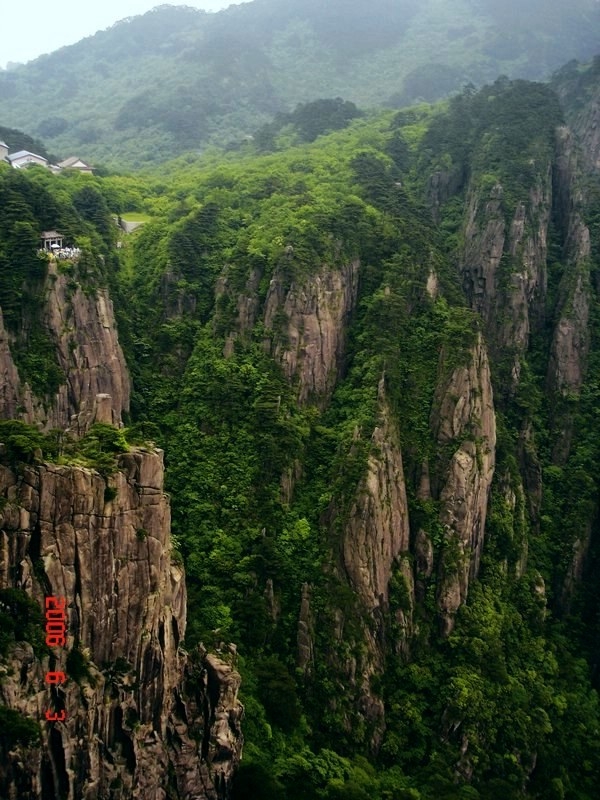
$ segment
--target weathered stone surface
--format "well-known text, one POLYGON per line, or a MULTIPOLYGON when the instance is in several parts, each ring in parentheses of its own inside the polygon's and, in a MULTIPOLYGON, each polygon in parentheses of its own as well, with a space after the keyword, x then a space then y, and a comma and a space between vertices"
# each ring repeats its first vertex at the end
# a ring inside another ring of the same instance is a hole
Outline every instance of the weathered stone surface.
POLYGON ((0 308, 0 418, 4 419, 17 417, 24 401, 23 390, 20 384, 17 368, 14 363, 10 349, 9 338, 4 326, 2 311, 0 308))
POLYGON ((539 523, 539 519, 542 500, 542 471, 536 448, 533 427, 529 421, 524 427, 519 438, 519 459, 523 482, 526 492, 527 505, 532 523, 537 527, 539 523))
MULTIPOLYGON (((581 149, 577 145, 572 131, 565 126, 557 130, 557 151, 555 176, 556 196, 556 217, 562 220, 562 230, 565 267, 559 288, 556 316, 557 322, 554 329, 548 366, 547 385, 548 392, 572 399, 579 396, 586 377, 590 339, 589 325, 592 302, 591 275, 591 249, 590 232, 583 219, 585 200, 579 175, 581 159, 594 169, 600 133, 579 127, 581 149)), ((582 527, 581 534, 574 543, 572 561, 564 582, 560 603, 567 609, 575 586, 581 579, 588 555, 591 538, 591 522, 582 527)), ((563 409, 555 416, 552 457, 555 464, 567 464, 575 432, 575 419, 572 408, 563 409)), ((597 96, 585 105, 582 114, 598 115, 597 96)))
POLYGON ((313 629, 314 623, 310 604, 311 590, 309 584, 303 583, 302 590, 301 603, 298 627, 297 640, 297 665, 304 675, 309 671, 314 659, 314 634, 313 629))
MULTIPOLYGON (((548 366, 547 387, 549 393, 574 398, 579 396, 586 375, 590 338, 589 323, 591 303, 591 247, 589 230, 583 220, 584 200, 579 178, 579 153, 570 130, 561 127, 557 132, 557 163, 555 179, 556 191, 556 215, 562 222, 563 254, 565 265, 559 288, 555 317, 557 321, 554 329, 548 366)), ((554 437, 553 458, 556 463, 566 463, 568 458, 574 433, 574 416, 569 410, 554 419, 554 437)))
POLYGON ((414 615, 416 600, 416 589, 414 571, 411 556, 405 554, 397 559, 398 578, 404 582, 405 594, 401 607, 395 610, 395 620, 399 634, 394 644, 396 652, 406 658, 410 657, 410 649, 411 641, 415 632, 414 615))
POLYGON ((399 554, 409 550, 409 529, 406 490, 401 453, 398 438, 389 408, 384 404, 382 409, 380 426, 376 427, 372 435, 372 449, 369 457, 367 474, 359 489, 345 526, 342 545, 342 562, 350 584, 361 600, 365 608, 372 610, 377 607, 386 605, 388 601, 388 586, 395 560, 399 554))
POLYGON ((427 184, 426 193, 428 203, 431 209, 432 215, 437 224, 440 220, 440 211, 441 207, 446 201, 460 190, 464 182, 465 177, 463 169, 458 168, 454 168, 449 170, 439 170, 433 173, 429 179, 427 184))
POLYGON ((49 262, 46 289, 46 301, 43 316, 44 325, 56 348, 57 361, 66 379, 53 398, 38 398, 32 395, 30 388, 20 380, 10 352, 10 341, 0 319, 0 418, 20 417, 29 423, 38 423, 47 428, 71 429, 76 433, 83 433, 95 420, 119 425, 123 411, 129 410, 130 378, 118 338, 112 304, 106 289, 97 288, 87 293, 77 284, 75 289, 69 275, 58 272, 56 262, 49 262))
POLYGON ((288 378, 298 382, 298 401, 303 404, 309 399, 323 405, 329 400, 342 369, 349 320, 356 303, 358 284, 359 261, 356 260, 340 268, 323 267, 319 273, 300 284, 293 283, 288 291, 284 287, 283 280, 277 276, 272 279, 265 305, 264 318, 265 327, 274 331, 274 340, 266 345, 274 357, 280 361, 288 378))
POLYGON ((485 320, 490 320, 495 307, 496 295, 496 275, 504 249, 506 234, 506 224, 501 210, 502 188, 498 183, 493 189, 485 201, 478 192, 473 191, 469 194, 464 249, 462 257, 462 268, 466 291, 473 308, 480 312, 485 320))
POLYGON ((589 264, 590 250, 590 242, 589 231, 579 216, 575 214, 570 224, 566 248, 569 257, 570 267, 564 277, 560 292, 562 296, 559 321, 555 329, 550 356, 548 378, 551 389, 565 395, 569 394, 578 395, 584 380, 589 348, 589 332, 588 328, 590 308, 589 264))
POLYGON ((478 573, 483 544, 488 498, 495 466, 496 425, 489 363, 483 338, 480 334, 470 354, 470 362, 455 369, 449 379, 439 387, 432 417, 432 429, 441 448, 456 444, 456 448, 443 474, 439 496, 441 507, 440 518, 445 530, 445 541, 439 566, 438 593, 438 606, 443 631, 446 635, 452 628, 454 614, 467 597, 469 583, 478 573))
POLYGON ((170 560, 170 505, 162 490, 162 451, 138 451, 122 455, 121 470, 108 480, 115 499, 106 500, 107 481, 92 470, 46 464, 27 468, 18 476, 5 468, 0 469, 0 490, 5 501, 0 532, 0 586, 23 589, 43 606, 44 595, 64 596, 69 604, 67 645, 41 661, 26 647, 16 647, 8 663, 13 672, 0 685, 1 702, 41 721, 46 709, 58 706, 67 710, 67 721, 51 726, 44 722, 42 748, 11 754, 8 774, 0 794, 9 796, 18 786, 19 797, 41 798, 58 785, 65 798, 165 800, 168 786, 175 797, 219 800, 228 796, 232 772, 240 758, 242 738, 240 728, 241 707, 237 699, 240 677, 230 664, 203 653, 192 659, 178 647, 185 633, 186 594, 183 570, 170 560), (67 656, 74 650, 80 651, 84 666, 80 675, 72 675, 53 701, 43 679, 48 668, 68 672, 67 656))
MULTIPOLYGON (((118 338, 112 303, 105 288, 97 288, 92 292, 84 292, 79 285, 73 292, 69 286, 68 276, 57 271, 56 263, 52 262, 49 267, 49 287, 46 311, 46 324, 57 345, 57 352, 59 363, 67 378, 66 383, 60 389, 47 422, 49 427, 67 427, 73 415, 91 415, 97 395, 109 395, 112 400, 112 423, 120 423, 122 412, 129 409, 130 379, 118 338)), ((85 418, 79 424, 85 427, 85 418)))
MULTIPOLYGON (((259 290, 261 271, 255 268, 251 271, 243 291, 236 298, 228 277, 229 268, 226 267, 216 283, 215 292, 217 303, 222 296, 229 295, 236 302, 237 317, 234 329, 228 332, 225 343, 223 353, 225 357, 229 357, 233 354, 234 343, 236 339, 245 337, 252 329, 258 317, 260 309, 259 290)), ((218 324, 219 316, 217 311, 216 321, 218 324)))
MULTIPOLYGON (((384 703, 373 688, 373 678, 382 674, 385 668, 385 618, 389 610, 389 583, 395 567, 407 574, 408 592, 413 596, 412 569, 399 557, 409 549, 409 523, 405 481, 398 435, 386 398, 383 378, 379 385, 380 420, 371 437, 371 448, 366 475, 357 487, 356 498, 343 525, 338 557, 339 571, 356 596, 356 607, 338 608, 333 639, 337 644, 329 655, 330 661, 343 677, 349 698, 353 697, 353 707, 371 732, 370 747, 374 753, 380 747, 385 729, 384 703), (361 625, 360 644, 354 651, 345 638, 345 623, 350 618, 361 625)), ((403 633, 396 649, 401 651, 412 630, 412 599, 411 608, 407 608, 402 619, 397 619, 403 633)), ((348 727, 352 728, 352 721, 348 718, 348 727)))
POLYGON ((547 233, 552 205, 552 179, 551 164, 539 171, 537 182, 530 188, 528 201, 517 204, 511 223, 507 226, 502 208, 503 190, 499 183, 494 187, 486 201, 478 191, 470 191, 462 266, 465 288, 473 308, 481 313, 484 319, 486 332, 492 351, 497 354, 512 353, 511 382, 514 390, 520 379, 522 357, 528 347, 532 329, 543 321, 544 303, 547 287, 546 259, 547 255, 547 233))
POLYGON ((584 162, 587 168, 593 171, 600 171, 600 88, 596 83, 596 87, 592 90, 592 94, 570 123, 578 137, 584 162))

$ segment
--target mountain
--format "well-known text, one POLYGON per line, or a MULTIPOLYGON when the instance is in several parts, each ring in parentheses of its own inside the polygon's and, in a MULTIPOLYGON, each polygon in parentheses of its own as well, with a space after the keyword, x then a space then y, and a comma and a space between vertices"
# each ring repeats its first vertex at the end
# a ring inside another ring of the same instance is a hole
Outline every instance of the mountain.
POLYGON ((586 64, 569 62, 547 84, 503 77, 439 104, 359 116, 341 102, 316 107, 342 116, 344 128, 314 138, 304 110, 279 120, 309 140, 263 155, 242 151, 205 159, 186 156, 143 174, 104 177, 0 167, 0 376, 0 796, 38 800, 81 797, 318 800, 595 798, 600 775, 599 618, 600 332, 600 58, 586 64), (51 618, 66 639, 44 641, 45 597, 65 597, 65 613, 51 618), (54 228, 76 249, 62 254, 38 254, 39 233, 54 228), (118 215, 142 217, 146 223, 128 236, 113 221, 118 215), (47 709, 68 715, 64 722, 44 720, 47 709))
POLYGON ((167 797, 161 786, 176 785, 182 796, 213 796, 229 787, 241 750, 239 675, 229 662, 201 648, 185 654, 180 646, 186 629, 186 589, 181 557, 170 537, 170 509, 163 485, 163 454, 139 432, 126 440, 121 420, 129 408, 131 382, 117 330, 107 275, 115 268, 116 229, 100 191, 73 176, 59 185, 46 169, 17 170, 0 168, 0 196, 3 213, 0 225, 0 557, 2 576, 0 580, 0 797, 35 798, 115 797, 124 793, 154 800, 167 797), (59 227, 68 247, 55 254, 38 252, 41 230, 59 227))
POLYGON ((257 0, 210 15, 187 7, 161 6, 144 15, 119 22, 111 28, 24 66, 0 73, 0 117, 5 125, 19 128, 44 139, 50 149, 66 156, 74 151, 91 161, 140 167, 149 162, 164 161, 183 151, 242 140, 278 113, 315 99, 341 97, 364 108, 407 105, 416 100, 433 101, 471 82, 479 86, 500 74, 538 80, 571 59, 585 60, 594 55, 600 35, 600 10, 595 0, 576 0, 568 6, 555 0, 527 0, 502 4, 499 0, 372 0, 332 0, 326 4, 310 0, 257 0))

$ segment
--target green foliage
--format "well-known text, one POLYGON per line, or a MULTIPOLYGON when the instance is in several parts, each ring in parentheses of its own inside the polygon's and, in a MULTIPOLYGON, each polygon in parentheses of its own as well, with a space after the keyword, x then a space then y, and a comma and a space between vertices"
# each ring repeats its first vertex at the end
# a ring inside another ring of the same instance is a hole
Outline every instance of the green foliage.
MULTIPOLYGON (((95 423, 81 439, 74 439, 61 431, 51 431, 45 434, 35 427, 19 420, 0 421, 0 438, 3 448, 0 452, 0 460, 9 465, 15 467, 22 463, 31 463, 47 460, 56 460, 60 463, 87 467, 96 470, 106 477, 116 472, 119 454, 129 452, 129 444, 126 438, 126 430, 103 423, 95 423)), ((106 491, 109 495, 116 491, 108 486, 106 491)), ((115 493, 110 498, 114 499, 115 493)))
MULTIPOLYGON (((236 641, 243 684, 245 759, 234 786, 234 797, 400 799, 595 796, 600 765, 600 711, 591 666, 598 661, 597 506, 600 459, 597 430, 600 401, 598 282, 598 196, 591 178, 583 214, 592 231, 591 281, 564 259, 564 228, 557 209, 548 234, 548 294, 520 364, 520 383, 513 393, 505 382, 513 353, 495 351, 459 269, 464 254, 467 187, 478 193, 480 214, 498 183, 502 185, 501 213, 510 222, 516 206, 544 184, 554 155, 554 127, 563 120, 555 96, 547 87, 502 79, 477 94, 472 86, 445 105, 347 121, 355 110, 341 101, 306 102, 271 130, 278 152, 258 157, 252 144, 224 157, 182 158, 163 176, 89 178, 30 175, 0 181, 7 217, 0 238, 1 266, 11 259, 7 241, 20 253, 20 281, 0 277, 9 333, 25 329, 38 359, 50 356, 35 339, 36 322, 19 297, 21 285, 43 286, 46 264, 30 256, 38 225, 64 226, 88 243, 83 263, 69 268, 75 284, 92 291, 96 279, 109 283, 134 384, 131 425, 125 430, 97 424, 78 442, 12 421, 0 424, 3 463, 10 465, 49 457, 99 470, 107 479, 130 444, 164 447, 173 514, 174 557, 185 564, 189 597, 188 644, 236 641), (469 366, 480 336, 490 349, 497 417, 496 470, 490 496, 481 568, 448 638, 438 639, 437 596, 441 568, 457 570, 464 555, 445 530, 440 515, 448 465, 460 442, 474 440, 477 419, 463 425, 456 397, 456 438, 440 447, 437 414, 452 372, 469 366), (387 605, 364 610, 346 574, 343 552, 360 493, 368 505, 375 477, 389 466, 388 447, 401 451, 411 539, 392 572, 387 605), (294 302, 301 321, 340 302, 328 280, 359 262, 356 301, 344 324, 343 355, 331 378, 331 393, 297 402, 297 385, 283 371, 304 357, 303 322, 291 327, 288 307, 294 302), (582 276, 590 296, 588 377, 577 396, 549 396, 547 379, 552 338, 565 283, 582 276), (146 214, 150 220, 114 254, 107 209, 146 214), (378 757, 371 762, 375 729, 365 688, 385 702, 386 728, 378 757), (313 639, 309 662, 297 671, 300 598, 311 598, 305 633, 313 639), (589 571, 575 581, 575 558, 590 535, 589 571), (416 535, 433 547, 433 570, 414 552, 416 535), (371 655, 372 638, 376 636, 385 664, 371 655), (376 446, 376 428, 389 434, 383 447, 376 446), (405 574, 415 566, 415 597, 405 574), (412 630, 401 627, 412 613, 412 630)), ((119 115, 124 131, 154 119, 165 97, 155 97, 149 109, 136 100, 119 115)), ((519 254, 502 259, 497 274, 499 293, 506 299, 523 262, 519 254)), ((104 665, 109 691, 116 695, 130 666, 104 665)), ((181 109, 185 136, 191 136, 198 109, 181 109)), ((73 650, 71 672, 85 679, 84 655, 73 650)), ((4 611, 4 651, 18 634, 4 611)), ((156 38, 159 15, 147 17, 145 35, 156 38)), ((210 56, 224 67, 235 45, 210 56)), ((181 55, 191 65, 201 57, 190 48, 181 55)), ((510 303, 500 307, 498 325, 505 325, 510 303)), ((572 70, 563 75, 564 85, 579 85, 572 70)), ((107 485, 104 500, 114 501, 117 489, 107 485)), ((526 215, 527 233, 538 223, 526 215)))
POLYGON ((295 682, 285 667, 275 655, 260 660, 255 668, 259 697, 271 722, 285 732, 290 733, 298 726, 301 716, 301 708, 296 691, 295 682))
MULTIPOLYGON (((539 80, 570 58, 587 59, 597 51, 599 12, 591 0, 580 0, 568 8, 555 0, 541 13, 531 13, 541 4, 536 0, 514 5, 511 18, 498 11, 500 3, 450 1, 442 5, 431 0, 372 0, 369 4, 339 0, 295 2, 272 0, 247 7, 241 5, 210 15, 188 7, 161 6, 141 16, 128 19, 81 42, 16 69, 0 72, 0 115, 8 123, 46 137, 54 151, 67 155, 72 152, 121 169, 124 163, 137 168, 212 144, 239 147, 255 129, 297 106, 309 106, 318 98, 341 96, 365 108, 423 98, 431 100, 460 89, 465 83, 491 81, 500 73, 539 80), (123 75, 136 75, 134 84, 123 80, 123 75)), ((39 152, 39 143, 17 138, 8 143, 39 152)), ((313 136, 315 126, 310 118, 307 131, 313 136)))
POLYGON ((276 149, 277 137, 288 130, 288 137, 293 132, 294 143, 312 142, 319 136, 347 127, 352 120, 363 115, 353 103, 336 98, 318 100, 308 103, 299 104, 292 113, 278 113, 273 121, 262 127, 254 136, 254 141, 259 151, 268 151, 276 149))
POLYGON ((38 251, 41 245, 40 234, 45 230, 57 229, 70 245, 80 244, 82 252, 76 264, 61 261, 61 266, 69 269, 73 289, 83 286, 88 291, 94 291, 98 285, 106 282, 103 274, 111 259, 101 260, 101 255, 113 238, 113 224, 105 201, 98 188, 92 185, 80 188, 79 183, 84 176, 54 176, 48 169, 8 170, 0 174, 0 201, 3 211, 0 221, 0 302, 4 324, 10 336, 10 349, 22 380, 28 382, 35 395, 45 402, 53 396, 66 379, 57 357, 57 342, 46 324, 48 295, 54 276, 48 274, 49 255, 38 251), (98 202, 93 214, 82 201, 91 191, 98 202))
POLYGON ((0 705, 0 742, 1 748, 6 754, 18 746, 28 747, 37 745, 41 737, 41 733, 39 723, 32 719, 25 717, 20 713, 3 705, 0 705))
POLYGON ((78 646, 74 646, 67 655, 66 672, 69 678, 80 684, 85 681, 93 687, 97 684, 93 676, 90 667, 89 660, 82 650, 78 646))
POLYGON ((2 126, 0 126, 0 141, 2 141, 8 146, 10 154, 22 150, 27 150, 48 159, 50 158, 44 144, 41 140, 34 138, 19 130, 2 126))
MULTIPOLYGON (((126 244, 120 281, 127 312, 121 330, 137 384, 133 419, 161 425, 148 436, 166 448, 167 484, 173 498, 173 526, 186 568, 189 596, 188 641, 215 645, 233 638, 242 654, 248 760, 236 783, 235 796, 418 798, 520 797, 529 781, 541 796, 591 780, 599 762, 595 749, 565 708, 564 697, 579 698, 587 730, 598 724, 597 702, 583 664, 578 663, 576 685, 569 688, 560 662, 570 664, 576 645, 557 632, 541 591, 558 598, 578 532, 591 515, 597 458, 592 439, 596 390, 590 385, 568 466, 552 462, 552 416, 544 391, 549 342, 542 342, 523 359, 520 386, 498 416, 497 466, 489 510, 482 570, 448 640, 437 640, 436 597, 438 564, 463 558, 458 548, 449 548, 440 518, 440 493, 456 440, 441 450, 435 422, 440 393, 455 370, 469 365, 483 325, 468 303, 457 266, 463 244, 466 181, 483 193, 502 183, 507 218, 540 177, 528 161, 546 165, 552 157, 553 126, 561 120, 554 95, 544 87, 502 80, 476 95, 471 87, 445 107, 417 109, 371 121, 359 118, 343 130, 262 158, 240 152, 219 163, 180 161, 160 186, 148 179, 146 208, 153 220, 126 244), (370 438, 383 421, 382 398, 388 427, 401 449, 413 535, 421 529, 434 547, 434 573, 416 575, 417 604, 400 569, 393 573, 383 624, 387 643, 385 672, 371 681, 386 703, 386 731, 376 772, 352 758, 368 749, 371 732, 341 664, 365 664, 364 630, 372 624, 340 571, 338 555, 358 491, 364 491, 369 459, 379 455, 370 438), (301 408, 271 353, 291 347, 283 300, 268 331, 262 311, 269 293, 301 293, 323 270, 360 258, 358 301, 348 328, 344 366, 330 401, 313 397, 301 408), (299 604, 303 583, 310 583, 314 654, 306 673, 294 679, 299 604), (544 468, 543 515, 536 525, 532 497, 520 474, 526 455, 519 435, 529 419, 537 432, 526 457, 544 468), (421 201, 428 175, 437 170, 450 178, 437 223, 421 201), (391 643, 400 633, 397 615, 413 611, 415 627, 408 664, 391 643), (581 765, 556 754, 570 734, 581 765), (424 461, 428 463, 433 497, 418 492, 424 461), (342 641, 335 638, 337 608, 344 612, 342 641), (529 549, 530 569, 522 572, 525 548, 529 549), (578 485, 585 502, 574 500, 578 485)), ((501 280, 508 285, 514 262, 501 264, 501 280)), ((550 242, 557 269, 564 270, 560 249, 550 242)), ((496 381, 503 379, 501 358, 491 363, 496 381)))
POLYGON ((0 655, 6 656, 11 645, 15 642, 25 641, 30 643, 38 657, 46 653, 44 633, 44 618, 38 604, 22 590, 6 588, 0 590, 0 655))
POLYGON ((554 155, 554 129, 562 122, 563 116, 557 96, 547 85, 517 81, 511 82, 503 76, 476 94, 469 88, 451 99, 447 113, 434 119, 423 141, 421 170, 428 175, 426 162, 433 159, 439 169, 441 153, 447 156, 456 170, 465 174, 472 172, 482 192, 488 192, 499 183, 502 187, 502 207, 508 219, 512 218, 516 204, 527 200, 530 187, 544 178, 546 166, 554 155))
POLYGON ((108 503, 115 499, 118 493, 116 488, 107 486, 104 491, 104 503, 108 503))
POLYGON ((4 446, 2 457, 8 464, 15 465, 20 462, 31 463, 43 448, 48 450, 49 454, 56 455, 55 445, 51 438, 44 435, 36 428, 18 420, 1 420, 0 425, 0 440, 4 446))

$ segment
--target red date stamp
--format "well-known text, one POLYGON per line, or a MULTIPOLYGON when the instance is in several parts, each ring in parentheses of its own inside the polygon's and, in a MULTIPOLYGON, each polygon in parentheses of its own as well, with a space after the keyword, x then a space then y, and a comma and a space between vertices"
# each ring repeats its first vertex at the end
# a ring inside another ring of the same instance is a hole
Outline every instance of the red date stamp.
MULTIPOLYGON (((64 647, 66 643, 67 624, 66 597, 46 596, 45 601, 45 623, 46 645, 51 648, 64 647)), ((45 676, 46 685, 55 689, 67 681, 68 677, 63 671, 48 671, 45 676)), ((45 717, 48 722, 63 722, 66 718, 67 712, 63 709, 59 711, 45 711, 45 717)))

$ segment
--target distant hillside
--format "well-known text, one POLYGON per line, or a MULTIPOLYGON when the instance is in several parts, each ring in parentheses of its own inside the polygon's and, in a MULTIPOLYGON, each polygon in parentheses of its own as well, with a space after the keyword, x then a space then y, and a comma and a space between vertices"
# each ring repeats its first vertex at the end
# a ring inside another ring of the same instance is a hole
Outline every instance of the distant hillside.
POLYGON ((54 152, 76 152, 92 160, 141 166, 149 161, 164 160, 186 150, 244 138, 280 113, 317 98, 341 97, 364 108, 381 105, 401 106, 419 99, 432 101, 471 81, 478 86, 500 75, 540 79, 570 59, 586 60, 594 54, 600 40, 600 5, 594 0, 573 0, 568 7, 557 0, 330 0, 256 0, 212 15, 187 7, 161 6, 144 15, 124 20, 107 30, 16 69, 0 73, 0 121, 43 138, 54 152))

